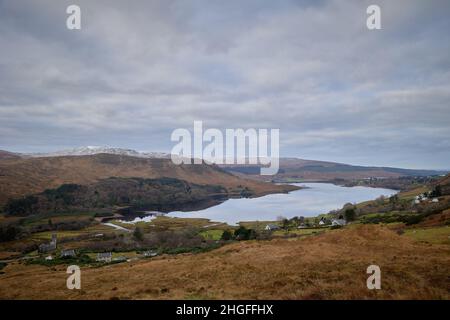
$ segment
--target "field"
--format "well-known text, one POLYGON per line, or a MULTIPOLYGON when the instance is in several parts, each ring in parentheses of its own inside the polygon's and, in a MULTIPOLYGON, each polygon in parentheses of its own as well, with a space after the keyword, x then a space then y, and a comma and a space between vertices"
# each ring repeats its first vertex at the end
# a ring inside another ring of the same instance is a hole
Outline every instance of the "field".
POLYGON ((0 299, 7 299, 184 299, 450 299, 450 246, 433 241, 449 228, 429 233, 427 243, 415 239, 420 233, 400 235, 383 225, 355 225, 344 229, 332 230, 316 235, 291 239, 276 239, 269 241, 254 241, 236 242, 206 253, 194 254, 164 255, 154 258, 106 266, 100 268, 82 268, 82 289, 78 291, 65 289, 67 276, 65 266, 46 267, 15 262, 7 265, 0 276, 0 299), (366 268, 372 264, 380 265, 382 275, 382 290, 368 290, 366 286, 366 268))
POLYGON ((423 228, 417 229, 418 228, 407 229, 404 234, 418 241, 435 244, 446 244, 450 245, 450 226, 444 226, 442 227, 423 228))

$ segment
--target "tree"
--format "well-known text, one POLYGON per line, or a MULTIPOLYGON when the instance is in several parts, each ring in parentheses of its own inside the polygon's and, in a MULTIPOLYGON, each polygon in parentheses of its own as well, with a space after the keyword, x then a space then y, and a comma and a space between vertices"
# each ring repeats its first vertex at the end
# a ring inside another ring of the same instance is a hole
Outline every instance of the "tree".
POLYGON ((227 241, 231 240, 233 236, 231 232, 228 230, 226 230, 222 233, 221 240, 227 241))
POLYGON ((143 233, 141 229, 142 228, 136 227, 133 233, 134 238, 138 241, 142 241, 143 239, 143 233))
POLYGON ((438 197, 442 196, 442 192, 441 187, 442 186, 438 185, 429 193, 430 197, 438 197))
POLYGON ((248 240, 255 239, 257 235, 255 230, 251 229, 248 229, 242 226, 239 227, 239 228, 234 231, 234 235, 235 239, 240 240, 248 240))
POLYGON ((356 216, 356 212, 355 212, 354 208, 349 208, 347 209, 346 209, 344 214, 345 218, 347 221, 351 221, 355 220, 356 216))
POLYGON ((21 232, 21 228, 17 226, 12 225, 9 225, 5 226, 0 226, 0 242, 7 241, 15 240, 20 234, 21 232))
POLYGON ((389 198, 390 203, 395 204, 398 202, 398 195, 396 194, 394 195, 389 198))
POLYGON ((300 224, 299 219, 299 217, 295 216, 291 219, 292 224, 296 227, 300 224))
POLYGON ((290 222, 289 220, 285 218, 285 219, 282 220, 282 228, 286 230, 290 229, 289 228, 290 222))

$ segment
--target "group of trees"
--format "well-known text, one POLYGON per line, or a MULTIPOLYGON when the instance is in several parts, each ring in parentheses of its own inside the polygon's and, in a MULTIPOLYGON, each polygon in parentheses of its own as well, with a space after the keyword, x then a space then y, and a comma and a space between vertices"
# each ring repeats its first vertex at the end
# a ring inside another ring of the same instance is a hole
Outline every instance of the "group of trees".
POLYGON ((10 225, 6 225, 0 226, 0 242, 11 241, 16 239, 21 235, 22 231, 20 227, 12 224, 8 224, 10 225))
POLYGON ((248 240, 257 239, 258 235, 258 233, 253 229, 249 229, 243 226, 241 226, 233 232, 229 230, 225 230, 221 236, 221 240, 227 241, 232 240, 248 240))
MULTIPOLYGON (((183 180, 172 178, 158 178, 154 179, 134 178, 118 178, 110 177, 89 185, 64 184, 55 189, 48 189, 40 193, 15 199, 10 199, 4 208, 4 212, 9 215, 20 216, 26 216, 34 214, 39 214, 83 211, 110 208, 116 206, 127 206, 137 210, 154 210, 163 211, 178 210, 184 206, 203 201, 215 199, 219 200, 229 197, 226 188, 218 185, 201 185, 189 183, 183 180)), ((247 196, 250 190, 243 188, 243 195, 247 196)))
POLYGON ((7 202, 4 208, 4 212, 5 212, 10 215, 19 216, 23 216, 32 214, 35 210, 35 208, 38 202, 38 198, 34 196, 27 196, 22 198, 16 199, 12 199, 7 202))
POLYGON ((442 196, 442 189, 440 185, 436 185, 438 186, 435 186, 433 190, 428 193, 428 195, 430 198, 434 198, 442 196))
POLYGON ((280 216, 276 218, 279 222, 281 228, 285 230, 289 230, 291 228, 296 228, 301 225, 305 224, 308 225, 308 223, 303 216, 297 217, 299 216, 295 216, 290 219, 285 218, 285 217, 280 216))

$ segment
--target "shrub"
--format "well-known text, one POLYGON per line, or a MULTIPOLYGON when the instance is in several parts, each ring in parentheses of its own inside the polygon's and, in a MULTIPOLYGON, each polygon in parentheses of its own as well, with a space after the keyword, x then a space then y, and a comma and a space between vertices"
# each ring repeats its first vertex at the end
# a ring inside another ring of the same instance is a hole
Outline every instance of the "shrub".
POLYGON ((251 229, 248 229, 242 226, 239 227, 239 228, 235 230, 234 235, 235 239, 240 240, 249 240, 254 239, 256 238, 256 234, 255 230, 251 229))
POLYGON ((356 212, 355 212, 354 208, 349 208, 347 209, 346 209, 344 214, 345 218, 347 221, 351 221, 355 220, 356 216, 356 212))
POLYGON ((232 233, 228 230, 225 230, 222 235, 221 238, 221 240, 228 241, 232 239, 233 237, 232 233))
POLYGON ((14 240, 19 237, 22 231, 20 227, 13 225, 6 225, 8 226, 4 226, 0 227, 0 242, 10 241, 14 240))
POLYGON ((36 197, 32 196, 28 196, 23 198, 17 199, 13 199, 9 200, 5 206, 4 210, 7 214, 12 215, 28 215, 33 213, 34 206, 38 203, 38 199, 36 197))
POLYGON ((133 233, 133 237, 138 241, 142 241, 144 237, 143 233, 141 229, 142 228, 136 227, 133 233))

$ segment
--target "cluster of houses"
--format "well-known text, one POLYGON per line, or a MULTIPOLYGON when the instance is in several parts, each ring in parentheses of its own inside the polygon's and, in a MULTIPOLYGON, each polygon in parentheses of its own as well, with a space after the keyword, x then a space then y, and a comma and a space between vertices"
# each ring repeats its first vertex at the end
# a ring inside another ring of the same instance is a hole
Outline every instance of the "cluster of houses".
MULTIPOLYGON (((331 219, 331 221, 327 220, 325 217, 321 217, 321 218, 318 223, 319 226, 331 225, 332 226, 345 226, 347 223, 346 219, 341 215, 339 217, 335 219, 331 219)), ((275 231, 281 229, 280 225, 274 224, 267 224, 265 228, 263 228, 267 231, 275 231)), ((307 228, 307 226, 303 223, 302 223, 296 228, 300 229, 307 228)))
MULTIPOLYGON (((40 244, 38 248, 38 252, 44 254, 54 253, 57 249, 57 234, 53 233, 51 237, 51 241, 47 243, 40 244)), ((96 261, 109 263, 110 262, 117 262, 130 261, 126 257, 120 256, 113 258, 112 252, 101 252, 103 253, 98 253, 96 257, 96 261)), ((75 249, 62 249, 60 252, 60 258, 73 258, 77 256, 75 249)), ((150 250, 143 252, 143 257, 154 257, 158 255, 158 252, 150 250)), ((51 254, 45 257, 46 260, 53 260, 53 256, 51 254)))
POLYGON ((41 253, 46 253, 51 252, 56 250, 57 246, 57 234, 55 233, 53 233, 51 237, 51 241, 48 243, 44 243, 39 245, 38 250, 41 253))
MULTIPOLYGON (((51 237, 51 241, 48 243, 44 243, 39 245, 38 250, 39 253, 50 253, 56 251, 57 247, 57 234, 53 233, 51 237)), ((61 250, 60 253, 60 257, 63 258, 69 258, 76 257, 76 253, 74 249, 68 249, 66 250, 61 250)), ((49 255, 44 258, 47 260, 53 260, 53 255, 49 255)))
POLYGON ((427 202, 438 203, 439 201, 439 199, 437 198, 428 198, 428 196, 424 194, 421 194, 416 196, 413 202, 413 204, 419 204, 423 202, 427 202))
MULTIPOLYGON (((98 253, 97 256, 96 261, 101 262, 109 263, 110 262, 120 262, 131 261, 131 259, 127 259, 126 257, 122 256, 115 257, 113 258, 112 252, 105 252, 101 253, 98 253)), ((158 255, 158 253, 159 252, 150 250, 148 251, 143 252, 143 256, 146 257, 154 257, 158 255)))

